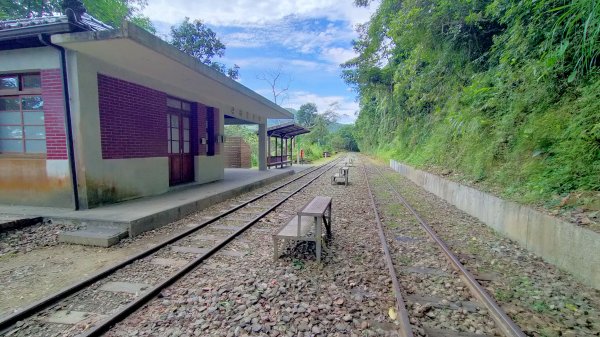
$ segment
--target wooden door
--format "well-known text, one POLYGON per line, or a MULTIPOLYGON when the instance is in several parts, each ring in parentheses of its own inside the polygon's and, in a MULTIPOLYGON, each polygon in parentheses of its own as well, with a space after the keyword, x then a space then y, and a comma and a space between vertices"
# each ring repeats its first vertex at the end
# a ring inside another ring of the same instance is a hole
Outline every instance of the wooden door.
POLYGON ((190 182, 194 180, 194 170, 193 155, 191 151, 191 131, 190 116, 182 111, 176 111, 173 109, 169 109, 168 119, 169 167, 169 182, 170 186, 190 182))

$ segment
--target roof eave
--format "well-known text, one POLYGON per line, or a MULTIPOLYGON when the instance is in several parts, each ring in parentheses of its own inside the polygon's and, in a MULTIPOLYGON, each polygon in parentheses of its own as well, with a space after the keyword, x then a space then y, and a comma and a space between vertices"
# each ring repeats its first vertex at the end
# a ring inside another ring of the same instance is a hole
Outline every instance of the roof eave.
POLYGON ((284 119, 293 119, 293 114, 253 91, 230 78, 213 69, 194 58, 180 51, 173 46, 132 23, 125 21, 119 29, 91 32, 84 32, 61 34, 52 36, 53 43, 67 47, 69 43, 88 42, 99 40, 122 39, 129 39, 169 58, 229 88, 238 92, 259 103, 279 115, 267 118, 284 119))
POLYGON ((66 23, 54 23, 38 25, 26 27, 22 27, 6 29, 0 30, 0 41, 15 39, 34 36, 40 34, 59 34, 71 31, 78 28, 78 27, 70 23, 64 22, 66 23))

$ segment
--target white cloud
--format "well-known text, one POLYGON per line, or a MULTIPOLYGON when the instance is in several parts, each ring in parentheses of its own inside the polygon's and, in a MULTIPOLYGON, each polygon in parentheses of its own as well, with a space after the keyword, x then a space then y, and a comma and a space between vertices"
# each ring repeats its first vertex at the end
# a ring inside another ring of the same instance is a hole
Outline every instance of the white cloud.
POLYGON ((346 43, 356 37, 352 28, 344 24, 330 24, 323 28, 318 26, 307 24, 306 20, 300 21, 294 18, 286 18, 286 19, 267 25, 258 27, 242 28, 242 31, 225 34, 220 37, 226 46, 231 47, 244 47, 248 48, 265 47, 277 45, 305 54, 319 53, 322 50, 338 43, 346 43))
POLYGON ((197 18, 213 26, 236 27, 234 32, 225 33, 219 37, 228 48, 257 48, 278 45, 293 51, 308 55, 318 55, 319 59, 338 65, 355 56, 353 50, 339 47, 357 37, 353 27, 357 23, 367 21, 377 4, 373 4, 368 8, 358 8, 353 5, 351 0, 306 0, 302 1, 280 0, 263 0, 259 1, 235 0, 214 2, 202 1, 166 0, 151 0, 143 12, 158 24, 159 31, 166 34, 170 26, 180 22, 187 16, 193 19, 197 18), (321 19, 331 20, 324 28, 321 19))
POLYGON ((333 47, 334 48, 328 48, 323 50, 321 54, 321 58, 336 64, 340 64, 345 62, 357 56, 357 55, 353 49, 333 47))
POLYGON ((275 69, 278 65, 282 67, 282 71, 289 74, 294 78, 294 74, 298 73, 315 72, 313 71, 335 73, 340 69, 337 66, 332 64, 307 60, 295 59, 288 59, 280 57, 257 57, 231 58, 225 57, 220 60, 228 64, 236 64, 243 69, 250 69, 255 68, 264 69, 266 65, 271 65, 275 69))
POLYGON ((352 25, 367 21, 371 14, 372 8, 376 8, 377 4, 372 4, 370 8, 356 8, 350 0, 341 1, 337 0, 305 0, 301 1, 285 0, 263 0, 259 1, 245 0, 211 1, 165 0, 150 0, 143 13, 153 19, 157 19, 173 24, 181 21, 184 17, 199 18, 212 25, 225 26, 242 26, 263 25, 267 23, 280 20, 288 16, 293 15, 300 17, 323 17, 332 20, 341 20, 350 22, 352 25))
POLYGON ((289 94, 289 98, 284 103, 285 106, 297 109, 302 105, 306 103, 316 103, 319 112, 324 112, 328 110, 332 104, 337 103, 336 108, 334 110, 338 116, 338 122, 343 123, 353 123, 356 119, 356 113, 359 109, 359 104, 349 97, 341 96, 322 96, 315 93, 303 91, 291 91, 289 94))

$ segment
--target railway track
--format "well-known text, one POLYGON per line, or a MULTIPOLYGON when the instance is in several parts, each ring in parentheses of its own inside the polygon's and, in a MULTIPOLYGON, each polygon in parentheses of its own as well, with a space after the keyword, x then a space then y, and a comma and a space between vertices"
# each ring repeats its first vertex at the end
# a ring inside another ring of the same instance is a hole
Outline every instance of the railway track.
POLYGON ((0 336, 47 336, 51 335, 72 336, 99 336, 161 293, 160 292, 193 270, 211 256, 218 253, 239 258, 244 254, 235 249, 237 237, 291 197, 302 190, 337 164, 339 159, 310 170, 293 179, 230 208, 156 245, 59 292, 8 316, 0 318, 0 336))
POLYGON ((392 278, 392 284, 396 300, 396 313, 400 329, 399 334, 404 337, 421 336, 492 336, 525 337, 525 333, 512 321, 436 234, 432 228, 385 178, 376 166, 371 165, 368 169, 363 163, 363 170, 376 219, 381 243, 383 247, 386 264, 392 278), (377 193, 373 193, 370 180, 377 185, 377 193))

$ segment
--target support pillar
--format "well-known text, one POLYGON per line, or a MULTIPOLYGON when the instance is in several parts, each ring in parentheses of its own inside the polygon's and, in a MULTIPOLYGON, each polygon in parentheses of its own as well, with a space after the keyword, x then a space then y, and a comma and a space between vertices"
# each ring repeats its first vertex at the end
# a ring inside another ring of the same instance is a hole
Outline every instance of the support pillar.
POLYGON ((294 141, 295 137, 291 137, 290 142, 290 166, 293 166, 294 152, 294 141))
MULTIPOLYGON (((278 139, 277 137, 273 137, 275 138, 275 152, 274 156, 275 158, 275 162, 279 161, 278 160, 277 157, 278 159, 278 139)), ((275 165, 275 168, 277 168, 277 165, 275 165)))
POLYGON ((267 136, 267 128, 266 124, 259 124, 258 133, 258 163, 260 171, 267 171, 267 142, 271 142, 270 141, 267 136))
POLYGON ((283 163, 284 159, 283 158, 283 152, 284 140, 285 139, 281 138, 280 143, 280 155, 281 161, 280 159, 281 165, 280 163, 280 168, 283 168, 284 164, 283 163))
POLYGON ((285 138, 285 159, 287 162, 288 158, 288 138, 285 138))

